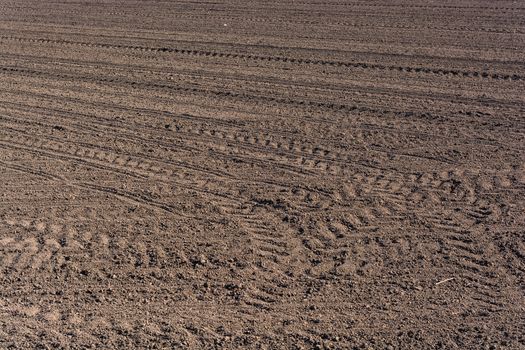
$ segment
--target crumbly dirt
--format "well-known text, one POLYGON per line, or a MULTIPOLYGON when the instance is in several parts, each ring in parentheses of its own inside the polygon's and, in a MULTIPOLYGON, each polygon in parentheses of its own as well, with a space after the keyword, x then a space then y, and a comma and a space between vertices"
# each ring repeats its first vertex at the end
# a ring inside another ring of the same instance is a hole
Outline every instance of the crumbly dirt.
POLYGON ((0 349, 524 349, 525 339, 525 3, 518 1, 436 1, 424 0, 335 1, 327 0, 217 1, 0 1, 0 349))

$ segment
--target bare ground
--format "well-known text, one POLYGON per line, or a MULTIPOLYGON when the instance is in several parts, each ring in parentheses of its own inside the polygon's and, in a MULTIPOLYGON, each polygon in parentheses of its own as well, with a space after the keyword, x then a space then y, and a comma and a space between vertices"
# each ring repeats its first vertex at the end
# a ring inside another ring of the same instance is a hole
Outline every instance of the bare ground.
POLYGON ((113 348, 270 349, 525 349, 525 4, 514 1, 239 1, 1 1, 0 15, 0 349, 109 349, 113 348))

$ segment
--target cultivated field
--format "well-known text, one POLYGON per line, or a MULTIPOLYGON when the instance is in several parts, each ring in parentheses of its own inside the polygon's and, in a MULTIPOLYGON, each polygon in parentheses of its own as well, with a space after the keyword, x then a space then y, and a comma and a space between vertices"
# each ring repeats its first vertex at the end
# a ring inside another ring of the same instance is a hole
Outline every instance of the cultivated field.
POLYGON ((525 347, 525 3, 518 1, 459 0, 332 1, 328 0, 214 1, 80 1, 0 0, 0 349, 177 349, 517 349, 525 347))

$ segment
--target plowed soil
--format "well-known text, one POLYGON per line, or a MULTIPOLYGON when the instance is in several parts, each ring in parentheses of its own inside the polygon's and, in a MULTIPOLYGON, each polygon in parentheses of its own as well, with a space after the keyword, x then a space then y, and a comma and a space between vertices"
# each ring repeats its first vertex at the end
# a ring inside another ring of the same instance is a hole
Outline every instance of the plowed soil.
POLYGON ((525 339, 525 2, 504 0, 252 1, 80 1, 0 0, 0 349, 524 349, 525 339))

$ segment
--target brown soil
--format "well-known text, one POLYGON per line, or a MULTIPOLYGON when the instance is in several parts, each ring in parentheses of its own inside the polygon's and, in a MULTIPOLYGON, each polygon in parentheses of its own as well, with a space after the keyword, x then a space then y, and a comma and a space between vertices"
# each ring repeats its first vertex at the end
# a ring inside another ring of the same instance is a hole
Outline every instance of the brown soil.
POLYGON ((525 349, 525 3, 505 0, 253 1, 5 1, 0 1, 0 349, 168 349, 175 348, 208 349, 525 349))

